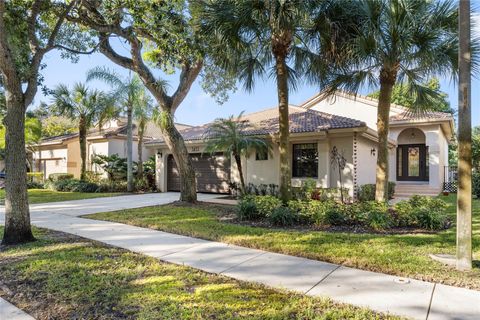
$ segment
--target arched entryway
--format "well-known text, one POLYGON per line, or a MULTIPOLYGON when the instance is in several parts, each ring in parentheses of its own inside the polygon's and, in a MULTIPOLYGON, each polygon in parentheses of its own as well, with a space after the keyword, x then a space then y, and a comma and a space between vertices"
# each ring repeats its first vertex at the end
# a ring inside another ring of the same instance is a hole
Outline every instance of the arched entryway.
POLYGON ((404 130, 399 134, 397 142, 398 143, 397 150, 397 181, 429 181, 429 161, 428 148, 425 142, 425 134, 420 129, 414 128, 409 128, 404 130))

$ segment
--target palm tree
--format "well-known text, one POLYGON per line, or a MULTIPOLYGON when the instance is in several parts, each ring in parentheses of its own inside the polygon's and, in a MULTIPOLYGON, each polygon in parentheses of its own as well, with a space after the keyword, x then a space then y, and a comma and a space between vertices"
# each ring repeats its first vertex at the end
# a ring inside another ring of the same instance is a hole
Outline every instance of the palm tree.
POLYGON ((142 82, 138 76, 131 77, 123 79, 116 73, 114 71, 104 67, 97 67, 87 72, 87 82, 95 79, 103 81, 112 86, 114 90, 112 95, 125 106, 127 117, 127 192, 133 192, 133 113, 135 108, 141 108, 142 100, 145 95, 145 88, 142 82))
POLYGON ((300 76, 310 68, 311 62, 319 60, 316 54, 320 45, 326 45, 334 57, 333 43, 344 35, 343 27, 347 31, 347 24, 335 23, 331 20, 343 16, 338 13, 343 13, 350 4, 337 1, 307 0, 279 0, 259 1, 220 0, 203 2, 201 17, 203 32, 210 39, 214 38, 212 47, 218 46, 213 50, 212 58, 220 68, 231 74, 236 75, 247 91, 253 90, 256 78, 271 76, 275 79, 277 87, 279 118, 280 187, 280 196, 286 203, 291 197, 291 160, 289 144, 289 91, 295 90, 300 76), (329 41, 319 41, 319 35, 324 32, 329 35, 329 41))
POLYGON ((459 149, 458 160, 458 188, 457 211, 457 235, 456 268, 463 271, 472 269, 472 139, 471 116, 471 54, 470 31, 470 0, 460 1, 459 12, 459 23, 458 21, 460 43, 459 48, 459 111, 458 145, 459 149))
POLYGON ((108 119, 113 118, 116 114, 116 108, 110 96, 98 90, 91 90, 83 83, 76 83, 71 91, 67 86, 62 84, 57 86, 53 92, 53 103, 52 108, 55 113, 64 115, 73 120, 78 122, 78 129, 80 146, 81 164, 81 174, 80 179, 86 180, 87 135, 87 131, 96 124, 101 128, 103 122, 108 119))
POLYGON ((152 118, 153 114, 153 110, 154 106, 153 101, 145 90, 139 97, 139 103, 134 107, 133 116, 136 121, 137 125, 138 144, 137 147, 138 157, 137 172, 137 176, 142 179, 143 175, 143 143, 145 131, 148 123, 152 118))
POLYGON ((375 200, 386 202, 388 182, 388 139, 390 110, 393 86, 401 83, 415 100, 412 107, 412 112, 425 112, 424 106, 430 106, 432 100, 439 99, 438 92, 424 85, 427 79, 436 76, 450 75, 457 71, 457 16, 456 5, 451 1, 383 0, 362 0, 357 3, 356 14, 360 22, 351 40, 343 44, 344 59, 328 65, 312 65, 310 72, 318 77, 326 95, 331 95, 339 88, 356 93, 364 86, 379 88, 377 118, 378 150, 375 200))
POLYGON ((245 183, 241 158, 247 155, 253 150, 266 152, 270 151, 271 145, 267 140, 254 136, 248 135, 248 130, 253 128, 247 122, 242 120, 243 111, 238 117, 231 116, 228 118, 218 118, 210 125, 203 138, 208 142, 204 151, 212 153, 223 151, 228 158, 234 158, 239 174, 242 194, 245 190, 245 183))

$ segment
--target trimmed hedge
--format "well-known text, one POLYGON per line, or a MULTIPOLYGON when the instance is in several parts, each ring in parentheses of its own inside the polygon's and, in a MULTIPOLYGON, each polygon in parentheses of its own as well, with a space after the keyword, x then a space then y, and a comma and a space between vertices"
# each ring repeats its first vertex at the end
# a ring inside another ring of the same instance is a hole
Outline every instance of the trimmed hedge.
POLYGON ((441 199, 422 196, 415 196, 408 200, 399 202, 392 209, 385 203, 371 201, 357 202, 350 204, 344 204, 331 200, 327 201, 307 200, 290 200, 287 206, 283 205, 279 199, 271 196, 245 196, 239 202, 237 211, 239 220, 267 220, 274 225, 286 226, 298 223, 317 226, 363 226, 378 231, 396 227, 412 227, 430 230, 438 230, 446 228, 450 225, 446 211, 447 204, 441 199))
POLYGON ((48 180, 54 182, 62 180, 70 180, 74 178, 74 176, 73 174, 65 173, 53 173, 49 175, 48 180))

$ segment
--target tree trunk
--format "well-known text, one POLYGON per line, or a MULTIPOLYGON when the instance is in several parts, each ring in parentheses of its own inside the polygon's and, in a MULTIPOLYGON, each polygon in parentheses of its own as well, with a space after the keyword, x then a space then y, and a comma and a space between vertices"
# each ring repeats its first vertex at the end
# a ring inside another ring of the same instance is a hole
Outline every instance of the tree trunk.
POLYGON ((241 156, 238 154, 234 154, 234 156, 239 174, 241 186, 241 194, 244 194, 245 192, 245 183, 244 179, 242 163, 241 162, 241 156))
POLYGON ((127 191, 132 193, 133 189, 133 161, 132 157, 133 153, 133 144, 132 115, 133 109, 130 105, 127 110, 127 191))
POLYGON ((457 203, 457 235, 456 266, 458 270, 472 270, 472 185, 471 181, 472 177, 472 162, 471 111, 471 60, 470 37, 470 0, 462 0, 459 5, 459 101, 458 124, 458 180, 457 203))
POLYGON ((141 122, 138 125, 138 143, 137 147, 138 159, 137 174, 138 178, 142 178, 143 176, 143 150, 144 130, 144 126, 141 122))
POLYGON ((396 72, 389 72, 382 68, 380 75, 380 90, 378 102, 377 115, 378 150, 376 173, 376 185, 375 200, 379 202, 387 201, 388 193, 388 174, 389 168, 388 146, 389 122, 392 90, 396 80, 396 72))
MULTIPOLYGON (((163 111, 166 115, 162 127, 162 131, 166 143, 174 158, 180 177, 180 201, 184 201, 194 203, 197 201, 196 184, 196 175, 183 138, 174 125, 173 115, 167 111, 163 111)), ((167 109, 166 107, 161 109, 167 109)))
POLYGON ((286 60, 286 51, 275 55, 276 63, 277 90, 279 106, 279 142, 280 164, 280 197, 286 204, 291 198, 291 174, 289 143, 289 129, 288 86, 288 78, 286 60))
POLYGON ((29 207, 28 203, 27 186, 26 154, 25 143, 25 105, 23 95, 14 95, 7 88, 5 93, 7 112, 4 122, 6 127, 6 144, 5 167, 6 174, 5 197, 5 226, 2 244, 16 244, 23 243, 35 240, 31 230, 29 207))
POLYGON ((80 179, 82 180, 86 180, 86 172, 87 150, 87 132, 86 119, 82 116, 80 116, 79 123, 79 142, 80 146, 81 166, 81 172, 80 179))

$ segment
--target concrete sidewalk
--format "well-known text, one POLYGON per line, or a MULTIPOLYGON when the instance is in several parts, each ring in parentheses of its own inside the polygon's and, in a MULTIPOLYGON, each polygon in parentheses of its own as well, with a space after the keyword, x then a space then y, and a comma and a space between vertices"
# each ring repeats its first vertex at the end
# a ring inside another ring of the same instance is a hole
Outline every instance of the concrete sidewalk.
MULTIPOLYGON (((174 194, 157 195, 155 199, 144 196, 126 196, 129 201, 123 199, 103 198, 107 202, 103 203, 98 199, 75 201, 57 205, 32 206, 32 223, 37 226, 70 233, 157 258, 164 261, 189 266, 209 272, 223 274, 240 280, 257 282, 273 287, 288 289, 314 296, 326 296, 334 300, 417 319, 480 319, 480 292, 360 270, 318 261, 246 248, 116 223, 74 217, 80 214, 123 209, 130 207, 138 207, 138 201, 142 206, 166 203, 179 196, 174 194), (108 208, 104 205, 108 202, 108 208)), ((199 199, 206 200, 213 195, 201 195, 199 199)), ((3 224, 3 216, 0 212, 0 220, 3 224)))

